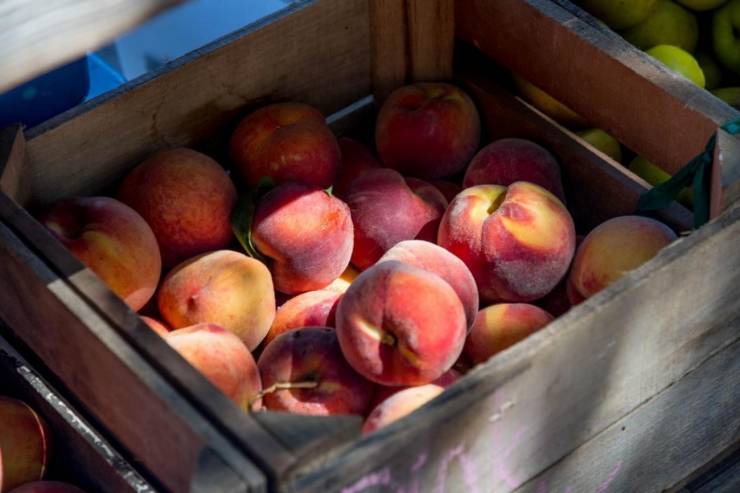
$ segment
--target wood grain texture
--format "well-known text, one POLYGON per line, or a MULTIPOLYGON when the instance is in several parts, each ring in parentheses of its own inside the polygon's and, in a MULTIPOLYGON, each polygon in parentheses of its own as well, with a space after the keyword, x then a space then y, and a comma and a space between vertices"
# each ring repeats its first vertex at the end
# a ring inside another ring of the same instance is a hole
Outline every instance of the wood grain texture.
MULTIPOLYGON (((507 67, 540 87, 599 127, 611 133, 628 147, 671 172, 675 172, 703 149, 709 138, 720 125, 740 117, 740 112, 667 69, 663 65, 632 46, 615 33, 589 22, 549 0, 470 0, 456 3, 456 29, 459 36, 507 67)), ((721 171, 735 176, 739 171, 721 171)))
POLYGON ((84 55, 88 51, 96 49, 128 30, 140 24, 163 9, 176 4, 182 0, 49 0, 45 1, 5 0, 0 3, 0 80, 0 93, 10 89, 51 69, 84 55))
MULTIPOLYGON (((4 395, 19 399, 31 406, 50 427, 53 447, 50 468, 47 477, 68 481, 89 491, 108 491, 146 493, 153 493, 157 491, 110 445, 56 389, 52 387, 28 361, 20 355, 8 341, 0 335, 0 392, 4 395)), ((7 331, 0 321, 0 334, 7 331)))
MULTIPOLYGON (((418 412, 356 443, 331 460, 312 465, 309 473, 295 476, 283 491, 426 491, 507 492, 516 490, 591 439, 700 367, 712 355, 736 342, 740 336, 735 322, 740 314, 740 302, 735 295, 740 284, 740 271, 726 267, 739 262, 740 208, 733 208, 690 236, 672 244, 651 261, 572 310, 536 334, 479 366, 418 412)), ((610 477, 620 462, 616 457, 605 477, 594 477, 594 481, 624 481, 620 476, 610 477)), ((663 439, 670 439, 671 425, 656 414, 652 429, 666 425, 663 439)), ((723 398, 726 388, 709 386, 710 402, 723 398)))
MULTIPOLYGON (((28 132, 28 161, 24 169, 33 199, 46 204, 61 197, 98 192, 120 179, 124 172, 156 149, 191 144, 209 149, 226 149, 226 140, 241 116, 254 107, 271 101, 295 100, 313 104, 327 115, 370 92, 370 63, 367 0, 322 0, 313 2, 302 1, 167 65, 150 77, 132 81, 110 94, 84 104, 28 132)), ((223 164, 227 164, 225 156, 219 156, 223 164)))
POLYGON ((455 0, 407 0, 408 45, 409 53, 409 76, 412 81, 426 81, 447 80, 452 77, 454 42, 455 36, 455 0))
POLYGON ((380 105, 394 89, 405 84, 408 72, 408 58, 406 0, 369 0, 369 17, 372 91, 376 101, 380 105))
POLYGON ((692 481, 684 488, 680 489, 678 493, 737 493, 740 489, 740 447, 731 454, 700 477, 692 481))
MULTIPOLYGON (((203 456, 208 457, 214 447, 227 463, 220 466, 220 481, 212 486, 222 491, 234 491, 233 484, 240 484, 239 490, 264 491, 264 480, 256 468, 234 451, 216 431, 114 330, 102 316, 81 299, 80 293, 71 288, 66 280, 93 275, 78 263, 76 272, 65 272, 61 277, 34 254, 6 224, 0 224, 0 316, 13 331, 14 336, 33 349, 36 354, 90 412, 104 421, 117 440, 150 470, 155 471, 165 487, 174 491, 194 490, 200 475, 211 472, 199 469, 203 456)), ((166 344, 145 327, 140 327, 140 337, 154 346, 166 344)), ((105 295, 121 303, 112 293, 106 290, 105 295)))
POLYGON ((0 130, 0 191, 14 199, 20 201, 27 200, 29 191, 24 180, 23 166, 25 165, 25 139, 21 125, 13 125, 0 130))

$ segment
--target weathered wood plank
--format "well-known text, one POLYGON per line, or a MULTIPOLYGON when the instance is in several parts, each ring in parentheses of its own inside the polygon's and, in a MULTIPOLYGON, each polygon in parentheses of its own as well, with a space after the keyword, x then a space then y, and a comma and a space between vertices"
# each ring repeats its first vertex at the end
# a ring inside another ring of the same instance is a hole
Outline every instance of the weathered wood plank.
POLYGON ((328 114, 370 93, 370 53, 367 0, 321 0, 312 2, 302 1, 167 65, 149 78, 135 80, 102 97, 79 106, 29 131, 27 147, 28 158, 24 171, 34 201, 46 204, 62 197, 98 192, 117 181, 125 171, 155 149, 184 145, 194 145, 217 151, 216 156, 226 165, 225 143, 230 131, 247 110, 270 101, 291 99, 312 104, 328 114))
POLYGON ((409 74, 412 81, 425 81, 446 80, 452 78, 455 31, 455 0, 407 0, 408 36, 410 70, 409 74))
POLYGON ((4 0, 0 5, 0 79, 0 93, 10 89, 32 78, 99 47, 126 31, 136 26, 167 7, 177 4, 180 0, 52 0, 48 1, 4 0))
POLYGON ((737 493, 740 489, 740 449, 737 450, 714 467, 679 491, 679 493, 737 493))
POLYGON ((377 102, 382 103, 392 90, 406 83, 408 68, 408 57, 406 11, 406 0, 369 0, 369 21, 372 83, 372 92, 377 102))
POLYGON ((21 125, 14 125, 0 130, 0 191, 5 194, 16 200, 26 200, 28 197, 28 190, 24 183, 23 176, 24 174, 22 168, 25 162, 25 140, 21 125))
MULTIPOLYGON (((685 377, 720 349, 736 342, 740 335, 731 322, 740 317, 740 301, 736 295, 740 280, 740 270, 726 268, 740 261, 740 253, 735 246, 740 239, 740 208, 732 208, 718 219, 662 251, 656 258, 575 308, 523 342, 489 360, 422 409, 349 447, 328 462, 316 461, 305 475, 296 474, 284 487, 284 491, 394 491, 443 491, 447 488, 463 489, 468 492, 514 491, 662 391, 685 377)), ((726 389, 713 387, 717 400, 726 389)))

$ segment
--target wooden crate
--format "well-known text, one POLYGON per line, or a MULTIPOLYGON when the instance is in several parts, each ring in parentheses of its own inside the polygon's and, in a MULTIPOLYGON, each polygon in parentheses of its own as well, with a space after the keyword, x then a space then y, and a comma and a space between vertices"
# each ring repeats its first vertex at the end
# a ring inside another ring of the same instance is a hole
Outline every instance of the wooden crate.
POLYGON ((1 335, 7 328, 0 324, 0 395, 20 399, 34 409, 49 427, 51 434, 51 457, 50 466, 45 475, 45 479, 69 482, 89 492, 105 492, 152 493, 157 490, 128 463, 78 411, 1 335))
MULTIPOLYGON (((546 78, 566 77, 575 64, 593 64, 594 70, 609 70, 627 63, 584 35, 585 29, 570 12, 546 0, 317 0, 300 2, 135 82, 26 132, 10 129, 4 136, 5 167, 0 204, 0 315, 110 433, 169 489, 181 492, 212 479, 212 491, 431 491, 655 491, 674 487, 740 441, 738 342, 740 270, 732 268, 739 261, 740 207, 732 206, 733 182, 738 165, 737 140, 723 135, 715 159, 715 221, 665 249, 655 259, 577 307, 535 335, 481 365, 424 408, 368 437, 360 438, 358 417, 312 418, 273 413, 243 414, 172 351, 37 223, 28 212, 62 197, 105 191, 150 152, 163 147, 191 145, 224 160, 225 140, 239 117, 260 104, 287 99, 308 102, 323 110, 338 133, 349 132, 371 120, 373 103, 407 81, 453 78, 468 89, 480 109, 489 138, 514 135, 534 138, 553 151, 562 163, 570 205, 582 230, 613 216, 631 213, 647 184, 503 88, 492 61, 463 47, 453 63, 455 32, 501 65, 513 65, 512 59, 549 63, 546 78), (539 53, 540 45, 520 43, 518 37, 547 31, 554 37, 581 36, 565 60, 539 53), (507 28, 516 13, 524 27, 507 28)), ((635 55, 640 69, 628 80, 671 119, 649 121, 671 136, 673 118, 690 124, 682 139, 640 139, 625 105, 611 104, 611 111, 581 113, 622 138, 635 150, 661 163, 687 160, 717 128, 719 122, 738 113, 678 80, 667 78, 659 66, 635 55), (692 101, 688 111, 680 94, 692 101)), ((657 216, 679 231, 691 230, 691 213, 675 203, 657 216)), ((542 85, 565 101, 566 84, 556 90, 542 85)), ((522 72, 538 84, 546 77, 522 72)), ((590 87, 572 84, 574 94, 590 87)))

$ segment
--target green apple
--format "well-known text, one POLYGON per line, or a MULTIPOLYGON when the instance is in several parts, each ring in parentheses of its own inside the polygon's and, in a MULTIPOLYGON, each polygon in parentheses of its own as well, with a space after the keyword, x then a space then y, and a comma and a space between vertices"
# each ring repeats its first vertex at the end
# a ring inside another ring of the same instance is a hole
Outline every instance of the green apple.
POLYGON ((697 61, 705 76, 705 88, 710 90, 718 87, 721 85, 722 77, 722 72, 720 66, 711 55, 700 51, 696 56, 697 61))
POLYGON ((646 53, 657 59, 670 69, 688 79, 695 84, 703 88, 705 87, 705 77, 696 59, 689 53, 678 47, 670 45, 658 45, 646 51, 646 53))
POLYGON ((713 42, 715 54, 719 60, 725 67, 740 75, 740 0, 730 0, 728 3, 714 13, 713 22, 713 42))
POLYGON ((621 147, 618 141, 612 136, 603 130, 597 128, 593 128, 577 132, 576 133, 594 147, 610 157, 617 162, 621 162, 622 156, 621 147))
POLYGON ((720 88, 712 91, 713 94, 735 108, 740 110, 740 87, 726 87, 724 88, 720 88))
MULTIPOLYGON (((654 186, 661 184, 671 178, 671 175, 658 166, 642 157, 637 155, 629 164, 628 169, 642 178, 651 185, 654 186)), ((691 208, 693 203, 693 194, 691 189, 686 188, 678 194, 677 200, 684 205, 691 208)))
POLYGON ((514 74, 514 80, 524 98, 534 106, 554 120, 563 125, 570 128, 582 128, 588 126, 588 122, 572 110, 528 81, 514 74))
POLYGON ((699 33, 697 18, 691 12, 669 0, 659 0, 652 13, 644 21, 622 33, 626 40, 637 47, 644 50, 654 46, 664 44, 677 46, 692 53, 697 45, 699 33))
POLYGON ((581 0, 580 5, 591 14, 605 22, 610 27, 614 29, 626 29, 636 25, 645 20, 652 11, 658 0, 581 0))
POLYGON ((710 10, 716 8, 726 2, 728 0, 676 0, 680 3, 696 11, 703 11, 710 10))

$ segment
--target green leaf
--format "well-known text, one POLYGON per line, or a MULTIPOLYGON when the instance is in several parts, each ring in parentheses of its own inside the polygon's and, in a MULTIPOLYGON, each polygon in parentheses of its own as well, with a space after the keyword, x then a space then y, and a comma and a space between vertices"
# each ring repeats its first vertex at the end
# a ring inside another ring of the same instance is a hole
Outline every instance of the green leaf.
POLYGON ((254 245, 251 237, 253 220, 256 211, 257 195, 257 189, 251 189, 240 197, 231 215, 231 227, 234 234, 245 251, 249 256, 267 264, 267 258, 260 253, 254 245))
POLYGON ((333 194, 333 185, 330 185, 328 188, 324 189, 324 192, 331 197, 333 194))

